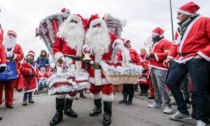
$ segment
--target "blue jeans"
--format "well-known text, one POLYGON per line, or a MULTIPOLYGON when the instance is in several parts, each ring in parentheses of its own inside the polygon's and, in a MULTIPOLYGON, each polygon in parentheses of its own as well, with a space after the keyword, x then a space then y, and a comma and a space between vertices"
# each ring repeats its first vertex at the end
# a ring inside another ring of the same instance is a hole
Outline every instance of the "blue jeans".
POLYGON ((171 90, 172 93, 176 101, 178 111, 179 111, 184 114, 189 115, 189 113, 180 88, 181 84, 181 80, 185 77, 188 71, 192 80, 193 86, 193 94, 196 105, 196 116, 197 120, 202 120, 202 121, 207 123, 208 119, 208 93, 207 89, 208 85, 208 79, 209 73, 208 68, 209 62, 204 59, 197 59, 193 58, 185 63, 186 64, 178 64, 177 62, 173 61, 171 61, 171 62, 167 78, 166 82, 171 90))
POLYGON ((32 98, 32 92, 25 92, 24 95, 23 100, 26 100, 32 98))

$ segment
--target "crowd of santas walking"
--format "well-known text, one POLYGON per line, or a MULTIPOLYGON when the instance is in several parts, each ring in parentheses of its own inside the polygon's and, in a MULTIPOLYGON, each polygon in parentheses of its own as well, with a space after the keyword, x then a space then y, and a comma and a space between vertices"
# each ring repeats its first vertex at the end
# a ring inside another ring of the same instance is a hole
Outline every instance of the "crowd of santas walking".
MULTIPOLYGON (((210 38, 210 19, 202 16, 196 13, 200 7, 192 1, 178 8, 177 18, 180 22, 175 37, 175 42, 173 43, 164 38, 164 29, 157 27, 151 31, 153 43, 148 53, 143 48, 139 55, 135 49, 131 48, 131 40, 119 38, 114 34, 109 32, 105 23, 98 15, 92 15, 86 22, 81 15, 75 14, 69 15, 68 17, 59 28, 52 50, 55 57, 57 73, 62 74, 68 73, 67 67, 70 64, 63 66, 64 60, 67 57, 72 59, 71 65, 75 66, 75 71, 80 72, 84 71, 84 65, 82 61, 83 52, 90 54, 86 70, 89 74, 89 78, 84 81, 89 81, 90 85, 89 89, 93 96, 95 108, 90 112, 90 116, 96 116, 102 112, 102 102, 104 107, 103 121, 103 125, 107 126, 111 124, 112 112, 112 102, 114 98, 112 83, 107 80, 102 71, 100 64, 101 61, 112 61, 112 51, 118 48, 117 43, 123 43, 123 48, 115 58, 119 61, 127 60, 131 64, 139 65, 144 67, 139 83, 141 88, 141 95, 147 95, 148 86, 150 90, 149 98, 155 98, 154 103, 148 105, 149 108, 163 109, 163 113, 169 114, 173 113, 172 105, 169 90, 173 96, 177 105, 177 112, 168 118, 171 120, 178 120, 196 118, 196 126, 207 126, 209 115, 209 105, 208 100, 210 95, 209 94, 210 48, 209 42, 210 38), (193 108, 193 112, 191 116, 187 104, 190 102, 190 83, 192 86, 192 95, 191 100, 193 108), (181 88, 181 83, 183 86, 184 98, 181 88)), ((1 53, 0 62, 0 72, 4 72, 6 68, 6 62, 15 61, 19 80, 0 81, 0 104, 2 104, 2 98, 3 86, 5 90, 5 104, 7 108, 13 108, 13 102, 14 86, 19 90, 24 90, 23 105, 26 106, 28 102, 33 104, 32 93, 37 87, 37 77, 41 80, 50 76, 53 72, 53 68, 49 74, 44 74, 44 69, 40 68, 40 74, 37 67, 42 67, 43 63, 36 65, 34 60, 35 54, 33 51, 29 51, 24 60, 24 55, 20 45, 16 43, 17 34, 14 31, 10 30, 6 33, 2 47, 3 38, 1 38, 0 49, 1 53)), ((55 101, 56 107, 56 113, 50 121, 50 125, 57 125, 63 118, 63 114, 77 119, 77 114, 72 108, 73 101, 77 92, 70 92, 63 94, 57 94, 55 101)), ((134 95, 134 84, 125 83, 123 86, 123 99, 118 103, 123 104, 131 105, 134 95)), ((50 66, 46 59, 46 52, 41 52, 40 58, 36 61, 46 62, 45 65, 50 66)), ((3 30, 1 30, 1 36, 3 36, 3 30)), ((109 64, 114 64, 114 62, 109 62, 109 64)))

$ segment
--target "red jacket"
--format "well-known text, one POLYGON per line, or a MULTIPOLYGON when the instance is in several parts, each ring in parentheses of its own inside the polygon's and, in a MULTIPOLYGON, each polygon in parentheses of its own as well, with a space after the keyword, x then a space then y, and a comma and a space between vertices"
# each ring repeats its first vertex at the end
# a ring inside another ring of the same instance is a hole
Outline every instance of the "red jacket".
POLYGON ((172 43, 169 41, 165 39, 163 39, 153 45, 152 50, 152 52, 155 56, 155 58, 150 58, 150 62, 149 66, 152 67, 159 69, 165 70, 169 69, 167 67, 163 66, 163 61, 167 58, 168 52, 170 49, 172 43))
POLYGON ((182 40, 180 40, 180 36, 177 31, 175 38, 175 42, 172 46, 168 55, 168 58, 174 59, 176 62, 183 63, 189 60, 195 56, 195 55, 199 55, 208 61, 210 61, 210 22, 210 18, 199 16, 196 18, 191 22, 187 28, 182 40))
POLYGON ((23 63, 22 63, 20 67, 20 71, 24 78, 24 83, 25 91, 28 92, 33 91, 37 89, 37 81, 38 69, 30 64, 31 63, 25 62, 23 63))
MULTIPOLYGON (((64 55, 80 58, 81 60, 82 56, 82 48, 81 46, 81 50, 78 50, 70 48, 64 40, 58 37, 57 37, 55 42, 53 46, 53 51, 54 55, 58 52, 60 52, 64 54, 64 55)), ((76 69, 82 69, 82 64, 83 66, 82 60, 78 61, 74 61, 73 64, 76 64, 76 69)))
POLYGON ((2 44, 1 42, 0 44, 0 66, 6 66, 6 60, 5 49, 3 45, 2 44))
MULTIPOLYGON (((96 85, 101 85, 110 84, 106 78, 105 77, 101 70, 102 69, 95 69, 91 67, 88 68, 89 78, 89 82, 96 85)), ((101 56, 97 55, 97 53, 96 53, 92 55, 91 54, 91 58, 94 62, 94 64, 98 64, 100 62, 96 61, 96 59, 100 60, 98 59, 102 60, 109 61, 111 60, 112 52, 111 46, 113 43, 117 38, 117 36, 115 34, 111 33, 109 33, 110 37, 111 43, 109 47, 109 51, 101 56)))

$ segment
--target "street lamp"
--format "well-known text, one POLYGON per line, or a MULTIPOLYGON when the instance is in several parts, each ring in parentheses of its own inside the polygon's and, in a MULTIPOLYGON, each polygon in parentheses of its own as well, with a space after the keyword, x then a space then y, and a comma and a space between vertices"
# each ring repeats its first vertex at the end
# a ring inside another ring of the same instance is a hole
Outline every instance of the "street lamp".
POLYGON ((170 10, 171 22, 172 35, 172 41, 174 41, 174 34, 173 21, 172 8, 171 0, 169 0, 170 4, 170 10))

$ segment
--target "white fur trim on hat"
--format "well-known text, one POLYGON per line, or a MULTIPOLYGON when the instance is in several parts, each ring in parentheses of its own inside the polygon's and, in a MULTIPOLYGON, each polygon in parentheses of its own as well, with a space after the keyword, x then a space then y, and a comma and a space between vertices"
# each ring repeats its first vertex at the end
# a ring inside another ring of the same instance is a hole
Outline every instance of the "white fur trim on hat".
POLYGON ((99 24, 105 21, 101 20, 103 19, 98 18, 96 19, 91 21, 89 28, 92 28, 94 25, 99 24))
POLYGON ((116 45, 116 43, 120 43, 118 42, 124 43, 123 40, 119 39, 116 39, 112 45, 113 50, 114 49, 116 45))
POLYGON ((69 21, 73 20, 72 19, 76 21, 80 24, 82 24, 82 20, 81 17, 80 17, 76 15, 70 15, 69 17, 69 21))
POLYGON ((58 52, 56 53, 55 54, 55 59, 57 59, 65 56, 62 54, 64 53, 58 52))
POLYGON ((188 15, 192 16, 196 14, 195 13, 191 13, 180 9, 179 8, 177 12, 188 15))

